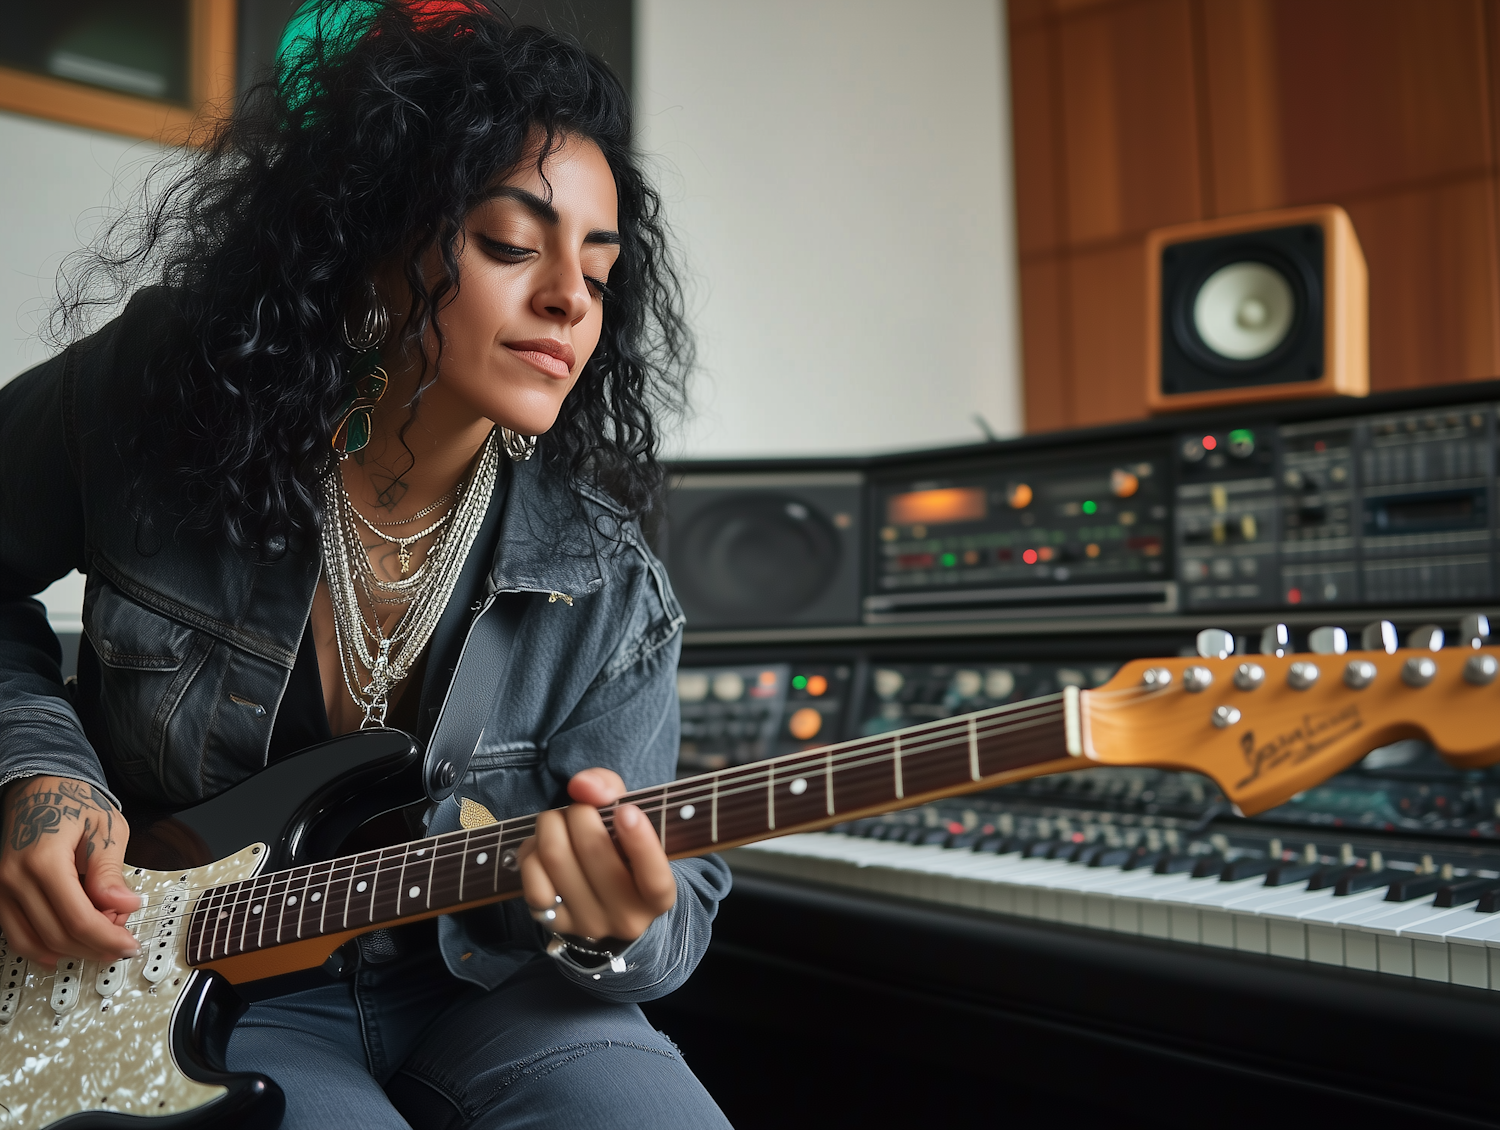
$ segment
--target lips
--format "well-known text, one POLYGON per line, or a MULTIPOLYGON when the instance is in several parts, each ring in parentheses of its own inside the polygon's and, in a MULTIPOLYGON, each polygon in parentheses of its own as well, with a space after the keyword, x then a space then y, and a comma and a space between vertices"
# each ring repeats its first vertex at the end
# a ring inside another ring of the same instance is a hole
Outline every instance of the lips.
POLYGON ((504 343, 505 347, 527 362, 550 376, 564 378, 570 376, 576 360, 575 352, 570 345, 551 339, 535 339, 523 341, 504 343))

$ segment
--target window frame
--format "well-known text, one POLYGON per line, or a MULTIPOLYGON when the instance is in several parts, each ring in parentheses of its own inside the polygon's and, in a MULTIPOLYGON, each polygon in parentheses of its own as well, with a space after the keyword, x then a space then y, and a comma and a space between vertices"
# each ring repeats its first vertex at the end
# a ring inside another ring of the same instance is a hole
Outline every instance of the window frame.
POLYGON ((0 110, 168 144, 191 143, 196 123, 226 113, 235 93, 236 0, 188 0, 188 83, 191 106, 111 91, 81 83, 0 66, 0 110))

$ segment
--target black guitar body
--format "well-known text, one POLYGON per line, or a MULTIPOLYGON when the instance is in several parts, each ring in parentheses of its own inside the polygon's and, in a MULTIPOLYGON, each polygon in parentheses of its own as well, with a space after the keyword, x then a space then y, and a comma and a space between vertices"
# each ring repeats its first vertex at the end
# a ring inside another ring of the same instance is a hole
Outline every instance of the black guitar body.
POLYGON ((269 845, 268 871, 334 858, 351 834, 371 820, 424 800, 420 752, 414 740, 403 731, 381 728, 354 732, 308 748, 277 762, 218 796, 190 808, 171 812, 128 803, 125 812, 131 831, 125 860, 131 865, 161 870, 203 865, 234 853, 256 841, 269 845))
MULTIPOLYGON (((125 861, 132 866, 166 871, 203 865, 233 854, 252 843, 263 842, 270 848, 266 869, 285 868, 335 857, 356 830, 383 816, 423 801, 420 751, 409 734, 391 729, 370 729, 335 738, 279 762, 211 800, 175 813, 128 804, 124 813, 132 828, 125 861)), ((80 1112, 52 1124, 59 1130, 218 1130, 274 1130, 283 1118, 284 1095, 274 1081, 263 1075, 229 1072, 224 1065, 228 1040, 246 1005, 228 981, 215 972, 198 969, 180 995, 171 1030, 172 1052, 178 1067, 193 1080, 225 1086, 228 1094, 199 1110, 152 1118, 101 1111, 80 1112)))

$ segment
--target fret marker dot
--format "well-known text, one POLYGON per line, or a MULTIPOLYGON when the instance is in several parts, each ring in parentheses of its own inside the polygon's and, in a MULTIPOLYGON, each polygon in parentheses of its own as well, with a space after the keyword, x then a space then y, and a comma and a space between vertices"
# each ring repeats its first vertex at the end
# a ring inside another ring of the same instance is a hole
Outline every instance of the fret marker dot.
POLYGON ((257 915, 261 913, 263 908, 261 904, 256 904, 252 909, 252 913, 257 915))
POLYGON ((487 861, 488 856, 486 852, 481 852, 476 855, 476 864, 481 865, 487 861))
POLYGON ((298 896, 292 895, 287 898, 286 903, 287 906, 295 906, 298 900, 298 896))
POLYGON ((310 901, 315 902, 319 901, 322 897, 321 892, 315 892, 310 895, 310 901))
POLYGON ((792 781, 789 786, 790 792, 794 795, 800 795, 806 791, 807 787, 807 781, 803 778, 797 778, 792 781))
POLYGON ((356 884, 356 891, 362 893, 367 889, 367 884, 365 881, 361 881, 356 884))
POLYGON ((218 918, 222 920, 228 916, 228 912, 221 910, 218 916, 218 918))
POLYGON ((420 886, 412 886, 408 892, 408 898, 416 898, 420 893, 420 886))
POLYGON ((424 855, 428 849, 422 848, 415 852, 416 856, 420 858, 424 855))
POLYGON ((679 811, 680 818, 686 820, 691 819, 695 814, 696 810, 694 805, 690 804, 681 807, 679 811))

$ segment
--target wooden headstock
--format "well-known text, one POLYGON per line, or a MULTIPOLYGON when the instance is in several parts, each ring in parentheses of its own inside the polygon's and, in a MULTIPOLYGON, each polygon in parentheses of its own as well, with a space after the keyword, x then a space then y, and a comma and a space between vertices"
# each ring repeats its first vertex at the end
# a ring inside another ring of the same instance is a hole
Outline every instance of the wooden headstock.
POLYGON ((1212 778, 1246 816, 1271 808, 1348 766, 1376 747, 1403 738, 1426 738, 1456 767, 1477 768, 1500 761, 1500 650, 1466 648, 1440 651, 1353 652, 1339 655, 1309 654, 1139 660, 1126 664, 1107 685, 1081 694, 1083 753, 1100 764, 1149 766, 1202 772, 1212 778), (1318 673, 1308 686, 1308 664, 1318 673))

